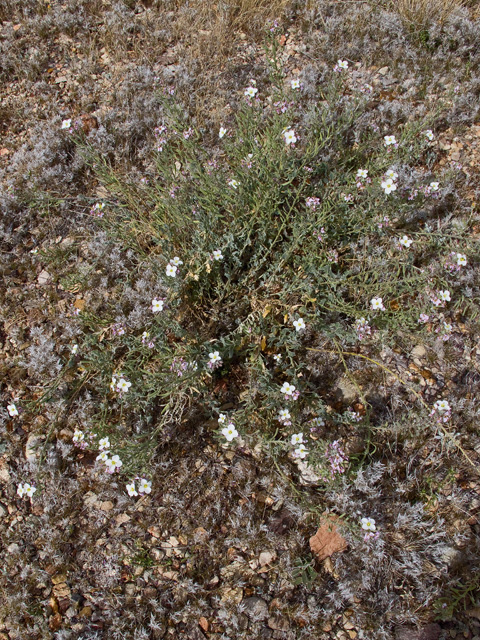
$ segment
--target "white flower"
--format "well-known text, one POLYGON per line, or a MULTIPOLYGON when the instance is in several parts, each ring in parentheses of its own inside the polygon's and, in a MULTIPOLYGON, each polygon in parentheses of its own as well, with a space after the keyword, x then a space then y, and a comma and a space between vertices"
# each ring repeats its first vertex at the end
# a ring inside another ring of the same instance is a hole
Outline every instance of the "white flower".
POLYGON ((101 451, 96 458, 97 462, 99 460, 106 463, 108 459, 108 452, 106 451, 101 451))
POLYGON ((457 265, 460 266, 465 266, 467 263, 467 259, 465 254, 457 253, 456 255, 457 261, 457 265))
POLYGON ((396 185, 391 178, 389 178, 384 181, 382 181, 381 185, 384 190, 385 194, 389 194, 397 189, 396 185))
POLYGON ((209 356, 210 362, 215 363, 221 360, 221 358, 218 351, 213 352, 209 353, 209 356))
POLYGON ((377 297, 379 298, 372 298, 370 302, 371 302, 371 308, 374 310, 385 310, 385 308, 383 304, 383 301, 381 297, 377 297))
POLYGON ((273 360, 278 363, 282 361, 281 360, 282 356, 280 354, 276 354, 273 356, 273 360))
POLYGON ((245 89, 244 95, 250 98, 254 98, 258 92, 258 90, 256 87, 250 86, 245 89))
POLYGON ((213 259, 217 261, 219 261, 223 260, 223 255, 221 251, 222 250, 214 250, 213 253, 213 259))
POLYGON ((239 182, 237 180, 233 179, 229 181, 228 184, 230 186, 234 189, 237 189, 239 185, 239 182))
POLYGON ((375 521, 373 518, 363 518, 362 517, 361 522, 362 529, 369 531, 374 531, 376 530, 375 521))
POLYGON ((175 277, 177 272, 177 266, 170 264, 168 264, 166 268, 166 275, 171 277, 175 277))
POLYGON ((112 376, 112 381, 111 379, 110 387, 111 391, 115 391, 116 389, 117 382, 117 378, 114 374, 114 376, 112 376))
POLYGON ((308 451, 307 450, 303 444, 300 444, 298 448, 294 450, 293 456, 296 458, 300 458, 303 459, 308 455, 308 451))
POLYGON ((288 145, 291 144, 295 144, 297 141, 296 134, 295 136, 295 132, 293 129, 289 129, 283 132, 283 134, 285 139, 285 143, 288 145))
POLYGON ((25 484, 20 483, 17 488, 17 493, 20 497, 24 497, 22 496, 26 495, 31 498, 35 492, 36 488, 28 483, 23 483, 25 484))
POLYGON ((439 400, 435 402, 434 407, 435 409, 441 413, 451 412, 451 408, 447 400, 439 400))
POLYGON ((300 87, 300 83, 299 79, 292 79, 291 82, 291 88, 294 89, 299 89, 300 87))
POLYGON ((231 441, 239 435, 233 423, 229 423, 226 427, 222 429, 221 433, 223 434, 227 441, 231 441))
POLYGON ((25 483, 24 488, 24 490, 27 496, 31 498, 35 492, 36 490, 37 489, 33 486, 27 483, 25 483))
POLYGON ((411 240, 407 235, 404 235, 403 237, 399 239, 399 244, 407 248, 409 248, 413 242, 412 238, 411 240))
POLYGON ((74 433, 73 438, 72 437, 73 442, 79 443, 83 441, 85 436, 84 437, 84 433, 81 430, 75 429, 74 433))
POLYGON ((62 123, 61 128, 64 129, 69 129, 71 126, 71 119, 65 119, 67 120, 63 120, 62 123))
POLYGON ((138 496, 138 492, 136 490, 134 481, 133 480, 130 484, 126 484, 126 488, 129 496, 138 496))
POLYGON ((282 393, 288 396, 290 396, 294 394, 296 387, 287 382, 284 382, 280 390, 281 392, 282 393))
POLYGON ((71 353, 72 355, 76 355, 78 351, 78 344, 74 344, 71 348, 71 353))
POLYGON ((105 460, 106 468, 107 466, 107 471, 110 473, 114 473, 116 469, 120 468, 123 464, 118 455, 113 455, 112 458, 105 460))
POLYGON ((288 409, 285 408, 280 410, 278 416, 278 420, 281 422, 285 422, 289 421, 291 417, 290 413, 288 409))
POLYGON ((227 129, 222 126, 221 125, 219 132, 219 137, 220 139, 224 137, 227 132, 227 129))
POLYGON ((442 291, 438 291, 438 297, 439 297, 441 301, 448 302, 451 300, 450 292, 448 290, 444 290, 442 291))
POLYGON ((294 326, 297 332, 304 330, 306 327, 304 320, 301 317, 299 318, 293 322, 293 326, 294 326))
POLYGON ((220 413, 218 419, 218 423, 221 424, 226 424, 227 418, 226 414, 220 413))
POLYGON ((384 142, 385 146, 394 145, 396 144, 396 139, 394 135, 388 135, 384 136, 384 142))
POLYGON ((428 140, 432 141, 434 139, 434 135, 431 129, 424 131, 424 135, 426 136, 428 140))
POLYGON ((390 169, 385 172, 385 176, 388 180, 389 177, 392 181, 394 181, 398 178, 398 174, 392 169, 390 169))
POLYGON ((152 312, 154 312, 155 313, 163 310, 164 306, 164 302, 163 300, 153 299, 152 302, 152 308, 151 306, 152 312))
POLYGON ((348 61, 344 60, 338 60, 337 63, 338 68, 345 70, 349 69, 348 68, 348 61))
POLYGON ((119 378, 121 379, 117 382, 116 388, 118 392, 121 392, 126 393, 129 389, 132 383, 128 381, 123 378, 119 378))
POLYGON ((101 439, 100 439, 99 444, 99 448, 102 452, 102 450, 110 448, 110 442, 108 436, 101 439))
POLYGON ((431 182, 429 186, 430 186, 430 190, 434 192, 438 191, 439 187, 439 182, 431 182))
POLYGON ((301 431, 300 433, 294 434, 291 437, 291 443, 292 445, 301 444, 303 443, 303 434, 301 431))
POLYGON ((138 488, 139 493, 143 493, 150 494, 151 492, 151 482, 146 479, 141 479, 139 483, 139 490, 138 488))
POLYGON ((359 178, 367 178, 368 174, 368 170, 364 169, 359 169, 357 172, 356 177, 359 178))
POLYGON ((177 256, 170 260, 170 264, 177 266, 177 267, 183 264, 183 261, 177 256))
POLYGON ((12 404, 7 405, 7 410, 10 416, 13 417, 18 416, 19 414, 15 404, 14 403, 10 403, 12 404))

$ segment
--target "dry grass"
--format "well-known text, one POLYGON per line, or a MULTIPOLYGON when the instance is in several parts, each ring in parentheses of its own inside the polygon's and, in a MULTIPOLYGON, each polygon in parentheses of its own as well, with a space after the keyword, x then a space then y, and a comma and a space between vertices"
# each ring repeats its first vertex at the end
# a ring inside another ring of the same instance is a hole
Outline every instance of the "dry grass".
POLYGON ((411 27, 418 29, 423 29, 427 28, 434 22, 444 23, 454 11, 464 6, 463 0, 396 0, 392 4, 392 6, 405 22, 411 27))

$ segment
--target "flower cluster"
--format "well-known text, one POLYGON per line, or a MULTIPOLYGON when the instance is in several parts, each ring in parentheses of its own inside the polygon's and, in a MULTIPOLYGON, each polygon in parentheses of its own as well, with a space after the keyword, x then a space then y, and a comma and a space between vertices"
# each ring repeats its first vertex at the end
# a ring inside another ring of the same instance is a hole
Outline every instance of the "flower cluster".
POLYGON ((116 375, 113 375, 110 385, 110 389, 119 393, 124 393, 128 392, 129 388, 130 388, 131 384, 127 379, 120 374, 116 375))
POLYGON ((300 317, 297 320, 293 321, 293 325, 295 328, 297 333, 298 332, 303 331, 306 327, 304 320, 300 317))
POLYGON ((398 238, 397 243, 400 248, 408 248, 412 245, 413 241, 413 240, 406 235, 405 235, 399 239, 398 238))
POLYGON ((209 360, 207 364, 208 368, 213 371, 214 370, 222 366, 223 362, 218 351, 214 351, 209 353, 209 360))
POLYGON ((291 444, 295 446, 295 444, 299 446, 294 450, 293 454, 292 454, 294 458, 298 458, 303 459, 308 455, 308 451, 303 443, 303 432, 291 435, 291 444))
POLYGON ((121 336, 125 334, 125 329, 123 325, 119 323, 112 325, 111 329, 113 336, 121 336))
POLYGON ((141 339, 143 345, 147 344, 148 348, 152 349, 154 347, 155 343, 155 339, 150 339, 150 333, 146 331, 143 331, 141 339))
POLYGON ((317 197, 308 197, 305 202, 306 206, 314 211, 316 211, 317 208, 320 204, 320 199, 317 197))
POLYGON ((288 145, 294 146, 297 141, 297 138, 293 129, 286 129, 282 132, 285 139, 285 143, 288 145))
POLYGON ((339 59, 333 69, 335 73, 339 73, 345 70, 345 71, 348 70, 348 61, 339 59))
POLYGON ((178 267, 182 265, 183 261, 177 256, 175 256, 175 257, 171 259, 166 268, 166 275, 170 277, 175 277, 177 273, 178 267))
POLYGON ((228 442, 230 442, 239 435, 237 431, 233 422, 228 422, 227 414, 220 413, 218 419, 218 425, 225 425, 221 431, 222 435, 225 437, 228 442))
POLYGON ((364 541, 367 541, 372 538, 378 539, 379 534, 376 530, 375 520, 372 518, 365 518, 365 517, 361 519, 361 528, 366 532, 364 536, 364 541))
POLYGON ((248 99, 252 99, 253 98, 257 95, 258 91, 258 90, 255 85, 256 85, 256 81, 255 80, 251 80, 251 85, 246 88, 244 92, 244 94, 248 99))
POLYGON ((140 494, 151 494, 151 482, 144 478, 139 479, 138 477, 135 479, 139 481, 138 492, 135 485, 135 480, 133 480, 129 483, 126 484, 126 488, 129 496, 133 497, 134 496, 138 496, 140 492, 140 494))
POLYGON ((345 473, 347 462, 348 464, 348 457, 345 453, 340 444, 339 439, 333 442, 328 444, 325 452, 325 456, 327 460, 330 465, 330 471, 332 478, 337 475, 345 473))
POLYGON ((25 495, 31 498, 32 498, 36 490, 36 487, 28 483, 20 483, 17 488, 17 493, 19 497, 23 497, 25 495))
POLYGON ((432 303, 437 307, 444 307, 446 303, 451 301, 451 296, 449 290, 439 290, 436 294, 432 295, 431 300, 432 303))
POLYGON ((439 336, 441 340, 445 342, 449 340, 452 334, 453 329, 453 325, 450 323, 443 321, 440 325, 436 327, 435 332, 440 335, 439 336))
POLYGON ((388 135, 384 136, 384 143, 385 147, 389 147, 398 148, 398 143, 394 135, 388 135))
POLYGON ((439 400, 434 403, 431 413, 429 414, 431 418, 436 415, 439 422, 446 422, 450 419, 452 410, 447 400, 439 400))
POLYGON ((291 419, 291 415, 288 409, 286 408, 280 410, 278 415, 277 418, 278 421, 285 426, 289 426, 292 424, 291 419))
POLYGON ((363 317, 361 317, 355 321, 354 328, 357 334, 358 340, 362 340, 371 335, 372 331, 368 321, 363 317))
POLYGON ((164 302, 163 300, 154 298, 152 301, 152 305, 151 308, 152 312, 156 313, 162 311, 164 308, 164 302))
POLYGON ((397 189, 397 185, 395 181, 398 177, 398 175, 393 169, 389 169, 385 174, 381 185, 386 195, 390 195, 389 194, 397 189))
POLYGON ((10 417, 14 417, 20 415, 16 406, 13 402, 11 404, 7 405, 7 410, 10 416, 10 417))
POLYGON ((190 362, 186 360, 182 357, 174 357, 169 371, 176 373, 178 377, 182 377, 187 371, 195 371, 197 368, 197 362, 190 362))
POLYGON ((294 385, 291 384, 287 382, 284 382, 280 390, 280 392, 285 395, 284 396, 285 400, 297 400, 299 396, 299 392, 294 385))
POLYGON ((462 267, 467 265, 467 259, 465 254, 455 252, 451 252, 447 258, 445 264, 445 268, 452 273, 460 271, 462 267))
POLYGON ((166 134, 167 130, 166 126, 162 126, 154 128, 154 133, 156 140, 156 149, 158 152, 162 152, 164 146, 167 142, 166 134))
POLYGON ((106 204, 102 203, 97 203, 91 207, 90 211, 90 215, 98 217, 103 217, 104 213, 103 211, 106 204))
POLYGON ((384 311, 385 309, 382 298, 380 297, 375 297, 377 298, 372 298, 370 302, 372 310, 380 310, 384 311))
POLYGON ((73 443, 79 447, 81 450, 86 449, 87 445, 84 432, 76 428, 73 435, 72 439, 73 443))

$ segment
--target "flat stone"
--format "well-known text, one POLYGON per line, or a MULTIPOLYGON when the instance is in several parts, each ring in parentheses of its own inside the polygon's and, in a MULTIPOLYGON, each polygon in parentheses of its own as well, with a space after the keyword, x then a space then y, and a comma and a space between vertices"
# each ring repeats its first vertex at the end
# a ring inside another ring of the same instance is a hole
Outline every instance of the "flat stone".
POLYGON ((310 538, 310 546, 311 550, 319 561, 321 561, 331 556, 332 554, 345 551, 348 545, 346 541, 340 534, 336 526, 335 521, 339 519, 335 516, 328 516, 327 518, 323 518, 322 523, 315 535, 310 538))
POLYGON ((245 613, 250 619, 258 621, 268 619, 268 606, 265 600, 261 598, 256 596, 251 596, 253 597, 246 598, 243 604, 245 613))
POLYGON ((37 279, 38 284, 43 285, 44 285, 51 281, 51 276, 46 270, 42 270, 37 279))

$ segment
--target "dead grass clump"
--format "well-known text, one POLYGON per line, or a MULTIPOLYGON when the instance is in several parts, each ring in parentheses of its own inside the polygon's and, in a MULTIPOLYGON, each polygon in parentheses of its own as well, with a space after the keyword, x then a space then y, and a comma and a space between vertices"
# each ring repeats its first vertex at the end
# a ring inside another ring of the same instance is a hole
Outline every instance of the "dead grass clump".
POLYGON ((243 33, 257 38, 263 31, 267 22, 271 20, 281 18, 285 11, 290 0, 232 0, 224 2, 211 3, 205 0, 195 0, 191 3, 184 0, 177 0, 178 16, 175 25, 178 31, 178 35, 188 33, 191 38, 192 52, 198 58, 209 59, 213 58, 218 61, 219 57, 223 58, 228 56, 243 33))
POLYGON ((434 21, 443 24, 454 11, 464 6, 463 0, 397 0, 394 4, 395 9, 408 26, 417 29, 424 29, 430 26, 434 21))

